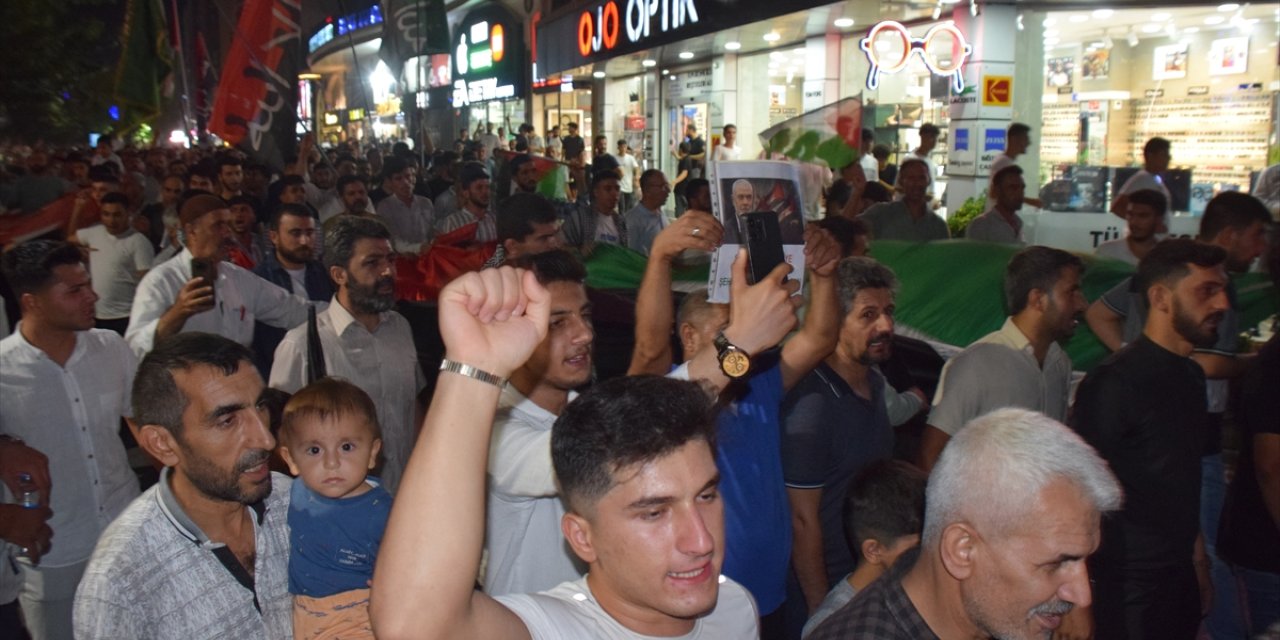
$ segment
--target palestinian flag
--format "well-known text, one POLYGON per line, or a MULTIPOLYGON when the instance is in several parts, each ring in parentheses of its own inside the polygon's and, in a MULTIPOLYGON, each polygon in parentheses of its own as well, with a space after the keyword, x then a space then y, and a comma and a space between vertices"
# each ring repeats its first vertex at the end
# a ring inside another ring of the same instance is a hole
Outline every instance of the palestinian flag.
POLYGON ((517 156, 528 155, 532 160, 536 169, 538 178, 537 193, 553 200, 563 201, 567 199, 568 164, 547 157, 534 154, 524 154, 506 150, 494 149, 495 175, 493 182, 498 194, 508 194, 512 192, 513 175, 509 163, 517 156))
POLYGON ((860 97, 850 97, 787 120, 767 129, 759 134, 762 145, 773 156, 782 156, 803 162, 824 164, 833 170, 838 170, 857 159, 861 155, 862 101, 860 97))

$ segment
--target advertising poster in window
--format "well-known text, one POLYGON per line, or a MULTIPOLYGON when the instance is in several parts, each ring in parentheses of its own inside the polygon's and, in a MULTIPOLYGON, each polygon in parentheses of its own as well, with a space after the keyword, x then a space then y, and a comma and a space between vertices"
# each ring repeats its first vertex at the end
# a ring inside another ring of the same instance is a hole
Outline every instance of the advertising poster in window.
POLYGON ((1188 43, 1171 44, 1154 48, 1153 63, 1153 79, 1157 80, 1185 78, 1187 73, 1188 49, 1188 43))
POLYGON ((1045 75, 1047 87, 1055 88, 1069 86, 1072 82, 1076 64, 1074 56, 1064 56, 1060 57, 1046 58, 1046 70, 1045 75))
POLYGON ((1099 49, 1084 53, 1082 64, 1082 78, 1086 80, 1097 79, 1104 79, 1108 78, 1110 69, 1110 49, 1099 49))
POLYGON ((1211 43, 1209 58, 1209 75, 1226 75, 1241 74, 1247 72, 1248 50, 1248 36, 1219 39, 1215 40, 1211 43))

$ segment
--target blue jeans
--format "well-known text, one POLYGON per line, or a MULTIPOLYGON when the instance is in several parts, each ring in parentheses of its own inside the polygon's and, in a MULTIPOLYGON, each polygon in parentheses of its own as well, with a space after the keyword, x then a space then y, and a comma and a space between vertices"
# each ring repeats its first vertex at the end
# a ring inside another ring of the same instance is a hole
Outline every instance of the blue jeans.
POLYGON ((1242 595, 1232 567, 1216 556, 1216 546, 1217 534, 1226 492, 1225 470, 1221 453, 1201 457, 1202 479, 1200 514, 1201 530, 1205 539, 1206 553, 1211 562, 1211 576, 1214 592, 1214 599, 1209 615, 1204 624, 1211 638, 1223 640, 1246 637, 1242 595))

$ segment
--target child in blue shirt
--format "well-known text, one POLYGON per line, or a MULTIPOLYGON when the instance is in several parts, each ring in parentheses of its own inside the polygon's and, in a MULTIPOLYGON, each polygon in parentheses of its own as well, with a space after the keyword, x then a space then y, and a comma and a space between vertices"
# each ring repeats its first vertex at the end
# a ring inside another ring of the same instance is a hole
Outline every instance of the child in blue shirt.
POLYGON ((368 613, 369 585, 392 503, 391 495, 367 472, 375 467, 382 442, 374 405, 368 394, 349 382, 327 377, 303 388, 284 407, 280 436, 282 457, 297 478, 292 487, 288 519, 290 530, 289 591, 294 595, 294 638, 299 640, 325 637, 374 638, 368 613))

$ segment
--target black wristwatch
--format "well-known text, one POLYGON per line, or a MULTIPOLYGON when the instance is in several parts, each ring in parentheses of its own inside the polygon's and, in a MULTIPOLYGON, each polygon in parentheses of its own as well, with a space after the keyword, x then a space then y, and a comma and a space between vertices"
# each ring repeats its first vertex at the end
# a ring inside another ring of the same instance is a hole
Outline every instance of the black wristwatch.
POLYGON ((716 335, 714 341, 721 370, 725 375, 732 379, 738 379, 747 375, 751 367, 751 357, 746 351, 730 343, 722 331, 716 335))

